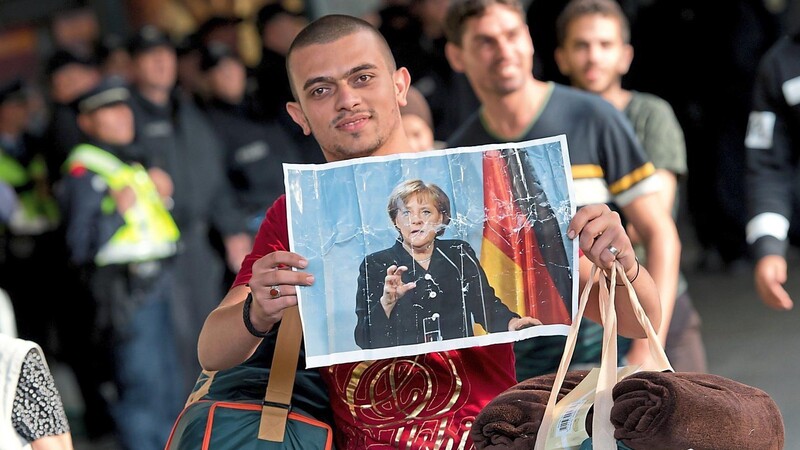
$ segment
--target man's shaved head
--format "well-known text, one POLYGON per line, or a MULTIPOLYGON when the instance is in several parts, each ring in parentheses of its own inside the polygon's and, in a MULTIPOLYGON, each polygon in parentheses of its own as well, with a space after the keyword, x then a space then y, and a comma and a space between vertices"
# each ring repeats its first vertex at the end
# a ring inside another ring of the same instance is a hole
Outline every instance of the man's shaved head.
POLYGON ((293 53, 297 50, 313 45, 326 44, 358 32, 364 31, 370 33, 376 37, 390 72, 396 70, 396 63, 390 48, 383 35, 368 22, 357 17, 335 14, 321 17, 308 25, 295 38, 288 52, 286 60, 286 69, 289 76, 291 89, 296 101, 298 98, 297 91, 292 81, 291 60, 293 53))

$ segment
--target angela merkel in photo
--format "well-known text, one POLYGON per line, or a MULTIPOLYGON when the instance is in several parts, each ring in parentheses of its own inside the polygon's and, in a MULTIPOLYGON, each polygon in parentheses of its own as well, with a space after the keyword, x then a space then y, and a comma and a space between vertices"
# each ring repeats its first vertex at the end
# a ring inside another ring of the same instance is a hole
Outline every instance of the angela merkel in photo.
POLYGON ((451 219, 450 199, 437 185, 414 179, 405 181, 394 188, 388 202, 388 214, 398 233, 393 245, 386 249, 368 255, 360 265, 356 305, 357 324, 355 330, 355 340, 359 347, 366 349, 411 344, 474 336, 473 327, 476 323, 489 333, 517 330, 542 323, 533 317, 522 317, 508 308, 496 295, 473 249, 465 240, 440 238, 451 219))

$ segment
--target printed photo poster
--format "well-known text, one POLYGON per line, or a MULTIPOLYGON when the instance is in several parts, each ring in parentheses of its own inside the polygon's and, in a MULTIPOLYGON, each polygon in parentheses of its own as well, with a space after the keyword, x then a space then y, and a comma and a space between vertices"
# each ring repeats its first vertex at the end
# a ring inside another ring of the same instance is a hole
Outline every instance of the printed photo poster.
POLYGON ((315 165, 284 164, 290 243, 291 250, 309 259, 307 270, 315 276, 314 285, 297 289, 305 343, 307 368, 516 341, 542 335, 566 335, 578 306, 577 244, 566 237, 567 226, 575 211, 566 137, 561 135, 544 139, 366 158, 315 165))

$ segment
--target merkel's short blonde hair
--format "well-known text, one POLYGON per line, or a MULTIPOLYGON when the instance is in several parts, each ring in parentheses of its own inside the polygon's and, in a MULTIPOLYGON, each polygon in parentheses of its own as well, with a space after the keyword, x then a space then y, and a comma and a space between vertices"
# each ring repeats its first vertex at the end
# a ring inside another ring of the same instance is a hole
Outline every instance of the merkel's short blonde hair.
MULTIPOLYGON (((441 188, 435 184, 431 183, 427 184, 421 180, 417 179, 413 179, 404 181, 395 187, 390 195, 387 208, 392 223, 395 223, 399 211, 403 208, 410 197, 414 195, 420 195, 427 199, 431 200, 435 207, 443 216, 442 225, 448 225, 451 219, 451 207, 449 198, 441 188)), ((436 231, 436 235, 441 236, 444 232, 444 227, 436 231)))

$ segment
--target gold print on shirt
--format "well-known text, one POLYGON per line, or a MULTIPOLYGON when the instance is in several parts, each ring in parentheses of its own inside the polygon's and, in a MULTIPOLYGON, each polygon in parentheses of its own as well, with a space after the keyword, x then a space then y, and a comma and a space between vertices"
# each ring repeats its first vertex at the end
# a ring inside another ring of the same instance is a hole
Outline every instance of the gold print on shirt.
POLYGON ((452 360, 448 358, 444 363, 449 366, 450 378, 444 381, 427 363, 426 356, 422 355, 409 359, 400 358, 381 361, 366 361, 355 366, 347 390, 347 401, 354 419, 366 419, 368 423, 386 426, 392 426, 411 417, 422 419, 433 417, 448 413, 459 398, 462 386, 461 377, 452 360))
POLYGON ((405 443, 420 442, 437 443, 430 448, 463 448, 473 417, 467 419, 465 423, 454 424, 451 413, 462 406, 468 396, 469 388, 463 386, 461 363, 457 355, 450 352, 441 352, 407 358, 363 362, 351 365, 347 371, 342 371, 343 365, 339 365, 338 370, 330 369, 336 378, 335 387, 339 394, 344 396, 354 424, 360 424, 361 429, 376 440, 401 446, 405 443))

